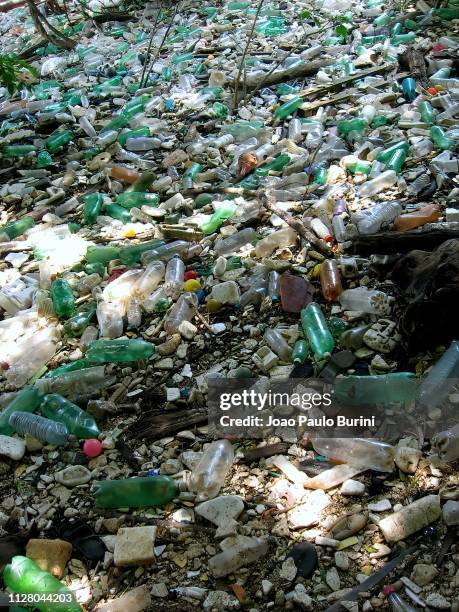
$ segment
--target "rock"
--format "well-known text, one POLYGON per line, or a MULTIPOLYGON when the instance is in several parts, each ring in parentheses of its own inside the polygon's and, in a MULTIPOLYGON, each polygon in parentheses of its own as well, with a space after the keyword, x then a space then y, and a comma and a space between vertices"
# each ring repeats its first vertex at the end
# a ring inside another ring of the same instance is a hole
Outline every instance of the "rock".
POLYGON ((163 582, 159 583, 157 583, 152 585, 151 591, 151 595, 155 597, 163 598, 168 596, 168 590, 166 584, 163 582))
POLYGON ((318 558, 317 551, 314 545, 308 542, 303 542, 294 545, 290 550, 287 556, 293 558, 296 566, 298 575, 304 578, 309 578, 314 572, 318 563, 318 558))
POLYGON ((60 579, 62 577, 67 564, 71 557, 73 547, 69 542, 58 539, 53 540, 49 539, 32 539, 27 543, 26 550, 26 556, 35 561, 42 570, 49 572, 60 579))
POLYGON ((268 580, 262 580, 262 583, 261 581, 263 595, 268 596, 271 591, 274 585, 273 584, 273 583, 268 580))
POLYGON ((72 465, 65 468, 65 469, 55 473, 54 477, 57 482, 67 487, 74 487, 79 485, 88 483, 91 479, 91 473, 85 466, 79 465, 72 465))
POLYGON ((235 519, 239 516, 244 508, 244 503, 241 497, 232 495, 221 496, 211 500, 203 502, 195 508, 195 512, 218 527, 216 537, 224 537, 236 532, 238 524, 235 519))
POLYGON ((433 522, 441 516, 440 497, 436 495, 428 495, 420 499, 381 520, 378 525, 387 541, 390 542, 396 542, 402 540, 433 522))
POLYGON ((189 340, 193 339, 197 332, 198 332, 198 328, 192 323, 188 321, 185 320, 179 325, 178 330, 183 337, 189 340))
POLYGON ((369 511, 378 512, 382 512, 390 510, 392 507, 390 500, 386 499, 384 499, 374 503, 369 503, 367 507, 369 511))
POLYGON ((203 603, 204 610, 226 610, 239 609, 240 605, 239 601, 232 595, 224 591, 211 591, 207 596, 203 603))
POLYGON ((24 455, 26 450, 26 446, 25 442, 21 439, 9 436, 4 435, 0 435, 0 455, 6 456, 13 460, 17 461, 21 459, 24 455))
POLYGON ((335 567, 331 567, 326 573, 326 577, 325 578, 326 582, 330 588, 334 591, 338 591, 339 590, 341 585, 340 580, 340 578, 337 570, 335 567))
POLYGON ((330 537, 337 540, 343 540, 353 535, 358 532, 367 524, 368 518, 368 513, 363 513, 361 514, 356 514, 349 516, 345 516, 338 520, 330 531, 330 537))
POLYGON ((334 555, 335 566, 342 570, 347 571, 349 568, 350 564, 348 554, 342 551, 337 551, 334 555))
POLYGON ((388 555, 391 553, 391 549, 386 545, 381 543, 373 543, 372 546, 377 551, 370 553, 370 558, 378 559, 388 555))
POLYGON ((100 604, 95 608, 95 612, 141 612, 151 606, 151 597, 148 589, 146 585, 142 585, 133 589, 119 598, 104 604, 100 604))
POLYGON ((34 437, 29 434, 25 434, 25 440, 27 451, 33 453, 33 452, 37 452, 42 450, 44 445, 41 441, 34 437))
POLYGON ((365 490, 365 485, 358 481, 351 479, 347 479, 349 480, 344 481, 339 492, 343 495, 350 496, 360 496, 364 494, 365 490))
POLYGON ((157 528, 154 526, 143 526, 139 527, 124 528, 120 529, 116 537, 114 553, 114 562, 116 566, 139 565, 149 564, 153 562, 155 558, 154 551, 154 544, 157 528))
POLYGON ((438 575, 438 570, 432 565, 419 563, 414 565, 410 578, 414 582, 418 585, 422 587, 428 584, 438 575))
POLYGON ((313 609, 313 601, 307 593, 305 586, 302 584, 297 584, 293 592, 292 599, 295 603, 299 605, 303 610, 309 610, 313 609))
POLYGON ((112 534, 116 534, 120 528, 123 522, 122 518, 116 517, 112 517, 114 518, 110 518, 104 519, 102 520, 102 524, 104 528, 107 532, 112 534))
POLYGON ((363 339, 366 345, 377 352, 388 353, 395 349, 401 338, 400 334, 396 330, 396 323, 386 319, 380 319, 369 328, 364 334, 363 339))
POLYGON ((181 460, 185 467, 192 471, 196 467, 203 455, 203 452, 188 451, 184 451, 180 456, 181 460))
POLYGON ((451 610, 451 605, 450 601, 445 598, 445 597, 438 593, 430 593, 425 599, 426 604, 430 607, 435 609, 446 610, 451 610))
POLYGON ((9 516, 4 513, 0 511, 0 528, 3 528, 7 523, 9 519, 9 516))
POLYGON ((421 451, 410 447, 397 447, 395 453, 394 459, 397 466, 400 470, 406 473, 413 474, 415 473, 420 459, 422 455, 421 451))
POLYGON ((320 518, 322 511, 330 504, 330 500, 327 494, 322 490, 318 489, 308 494, 306 498, 306 502, 297 506, 287 513, 289 524, 291 529, 305 528, 317 523, 320 518))
POLYGON ((459 501, 448 500, 443 507, 443 519, 445 523, 449 526, 459 525, 459 501))
POLYGON ((284 580, 286 580, 290 582, 294 580, 297 574, 297 568, 294 560, 292 557, 288 557, 283 563, 279 572, 279 577, 284 580))

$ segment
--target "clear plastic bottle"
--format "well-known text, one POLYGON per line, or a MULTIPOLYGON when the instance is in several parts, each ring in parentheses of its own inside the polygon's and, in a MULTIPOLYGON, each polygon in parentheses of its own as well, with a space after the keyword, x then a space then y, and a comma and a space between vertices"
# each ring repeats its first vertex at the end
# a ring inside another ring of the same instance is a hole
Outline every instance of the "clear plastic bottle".
POLYGON ((127 301, 133 295, 136 284, 145 271, 136 269, 126 271, 113 281, 106 286, 102 294, 104 301, 111 301, 116 302, 127 301))
POLYGON ((364 210, 353 216, 352 220, 357 226, 360 233, 367 235, 376 233, 383 227, 391 222, 402 213, 402 206, 396 201, 389 202, 383 202, 374 204, 371 208, 364 210))
POLYGON ((328 227, 318 218, 313 218, 310 223, 311 228, 318 237, 326 241, 326 242, 330 242, 333 238, 328 227))
POLYGON ((62 423, 51 420, 44 417, 26 412, 17 411, 12 413, 9 419, 9 424, 17 432, 21 434, 29 434, 38 439, 53 445, 60 445, 65 444, 68 438, 68 431, 66 426, 62 423))
POLYGON ((459 377, 459 341, 454 340, 425 378, 420 386, 417 400, 421 406, 425 406, 431 409, 443 403, 446 399, 452 388, 457 384, 459 377))
POLYGON ((70 371, 58 376, 50 378, 42 378, 36 381, 35 385, 41 393, 54 393, 62 395, 66 397, 80 401, 85 398, 90 397, 93 393, 100 392, 101 389, 109 386, 116 381, 116 377, 112 376, 107 376, 105 372, 105 366, 97 366, 74 371, 70 371))
POLYGON ((138 136, 140 137, 127 138, 125 145, 125 149, 129 151, 147 151, 159 148, 161 145, 161 140, 158 138, 142 136, 138 136))
POLYGON ((342 292, 338 299, 345 310, 360 311, 371 314, 386 315, 390 313, 393 298, 391 298, 386 294, 377 290, 371 290, 365 287, 359 287, 352 289, 348 289, 342 292))
POLYGON ((195 293, 188 292, 181 295, 180 296, 177 301, 164 318, 164 328, 167 333, 171 334, 177 332, 180 325, 183 321, 190 321, 194 316, 196 307, 198 306, 198 299, 195 293))
POLYGON ((218 255, 227 255, 238 251, 255 240, 256 234, 253 228, 246 228, 237 232, 226 238, 217 241, 215 245, 215 250, 218 255))
POLYGON ((168 308, 169 303, 169 299, 166 294, 163 288, 161 287, 153 292, 143 300, 142 305, 143 309, 147 312, 152 312, 163 311, 168 308))
POLYGON ((126 311, 127 320, 129 328, 139 328, 141 324, 142 320, 142 316, 141 303, 138 298, 132 298, 129 302, 126 311))
POLYGON ((26 338, 18 341, 16 345, 17 351, 16 356, 11 358, 8 363, 9 367, 5 372, 5 376, 9 383, 15 387, 20 388, 36 375, 55 354, 57 349, 57 344, 60 337, 59 333, 55 327, 50 326, 46 328, 34 333, 32 337, 26 338))
POLYGON ((367 198, 372 196, 394 185, 397 181, 397 173, 393 170, 388 170, 383 172, 373 179, 364 183, 360 189, 359 196, 363 198, 367 198))
POLYGON ((116 338, 122 335, 124 326, 123 322, 124 308, 121 304, 102 301, 97 304, 97 318, 99 326, 100 334, 102 337, 111 338, 116 338))
POLYGON ((267 329, 264 335, 264 338, 266 342, 274 352, 279 356, 282 361, 288 362, 292 362, 292 348, 288 344, 284 338, 279 330, 273 329, 267 329))
POLYGON ((328 458, 345 462, 352 466, 383 472, 391 472, 394 468, 394 447, 388 444, 371 439, 355 438, 316 438, 312 440, 312 444, 316 452, 328 458))
POLYGON ((223 484, 225 477, 232 465, 234 458, 234 450, 230 442, 225 439, 212 442, 205 450, 201 459, 191 474, 189 487, 191 491, 197 493, 197 500, 200 501, 211 499, 217 496, 223 484))
POLYGON ((391 606, 392 612, 417 612, 417 610, 402 598, 399 594, 395 592, 393 585, 386 585, 383 589, 383 593, 386 597, 391 606))
POLYGON ((145 251, 141 256, 141 261, 143 265, 149 264, 151 262, 159 260, 163 261, 167 261, 178 255, 184 257, 184 253, 188 251, 190 247, 190 243, 182 240, 178 240, 157 247, 157 248, 145 251))
POLYGON ((269 273, 268 280, 268 295, 273 301, 277 301, 280 296, 280 274, 274 270, 269 273))
POLYGON ((274 232, 265 238, 264 238, 258 242, 255 248, 256 257, 260 258, 265 257, 269 257, 276 249, 293 246, 296 244, 298 238, 297 234, 292 228, 288 227, 274 232))
POLYGON ((167 295, 175 301, 179 296, 182 291, 184 282, 185 266, 184 262, 178 257, 175 257, 168 261, 165 271, 164 289, 167 295))
POLYGON ((146 268, 144 272, 136 284, 135 289, 135 293, 144 299, 155 290, 163 278, 165 273, 165 264, 161 261, 152 261, 146 268))
POLYGON ((214 556, 209 559, 209 567, 214 577, 222 577, 232 573, 238 569, 249 564, 253 563, 267 554, 269 547, 268 536, 262 537, 252 537, 246 540, 242 543, 238 543, 225 549, 224 551, 214 556))

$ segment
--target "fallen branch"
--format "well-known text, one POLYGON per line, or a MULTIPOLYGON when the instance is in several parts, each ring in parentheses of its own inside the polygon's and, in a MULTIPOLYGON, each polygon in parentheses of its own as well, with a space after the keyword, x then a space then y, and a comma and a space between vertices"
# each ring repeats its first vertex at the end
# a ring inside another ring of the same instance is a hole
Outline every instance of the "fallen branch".
POLYGON ((117 12, 109 12, 105 13, 99 14, 92 17, 93 21, 99 24, 111 21, 125 21, 134 20, 136 17, 133 15, 127 13, 117 12))
POLYGON ((323 60, 317 60, 284 69, 273 71, 269 76, 264 73, 247 74, 246 85, 248 90, 256 89, 266 85, 267 86, 283 82, 287 80, 292 80, 314 74, 321 68, 332 64, 336 62, 336 58, 323 60))

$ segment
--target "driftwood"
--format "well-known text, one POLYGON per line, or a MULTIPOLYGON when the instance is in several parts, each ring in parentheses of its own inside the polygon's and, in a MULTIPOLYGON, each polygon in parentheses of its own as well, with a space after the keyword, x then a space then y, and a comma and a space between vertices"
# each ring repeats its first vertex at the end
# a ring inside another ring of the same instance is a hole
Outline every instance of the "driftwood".
POLYGON ((336 60, 334 57, 326 60, 317 60, 284 69, 274 71, 270 75, 260 72, 253 74, 248 74, 245 82, 247 90, 256 89, 261 86, 266 86, 266 87, 286 81, 301 78, 315 73, 321 68, 333 64, 336 60))
POLYGON ((133 20, 137 17, 128 13, 118 12, 109 12, 100 14, 93 16, 92 18, 93 21, 99 24, 111 21, 126 21, 133 20))
POLYGON ((459 223, 452 226, 443 226, 439 225, 428 228, 422 230, 384 232, 366 236, 362 235, 352 241, 349 247, 346 248, 346 252, 353 254, 367 255, 376 254, 386 254, 405 253, 413 249, 432 250, 447 240, 459 238, 459 223))
POLYGON ((278 443, 269 445, 245 451, 243 457, 243 461, 250 462, 257 460, 260 458, 265 458, 270 457, 276 455, 285 453, 290 446, 289 443, 280 442, 278 443))
POLYGON ((194 425, 205 422, 208 418, 208 414, 206 410, 192 409, 187 409, 164 412, 155 411, 145 414, 129 427, 126 432, 128 437, 155 439, 159 439, 163 437, 169 436, 186 429, 194 425))

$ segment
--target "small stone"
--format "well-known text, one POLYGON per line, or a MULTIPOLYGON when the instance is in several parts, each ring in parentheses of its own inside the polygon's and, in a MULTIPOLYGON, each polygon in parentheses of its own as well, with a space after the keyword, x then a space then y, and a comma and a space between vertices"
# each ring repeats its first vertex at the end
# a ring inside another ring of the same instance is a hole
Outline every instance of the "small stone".
POLYGON ((172 358, 167 357, 157 361, 155 364, 155 368, 162 370, 169 370, 173 368, 174 366, 174 362, 172 358))
POLYGON ((391 549, 386 545, 381 543, 375 543, 371 546, 376 549, 376 551, 371 553, 370 554, 370 558, 378 559, 388 555, 391 553, 391 549))
POLYGON ((155 558, 154 551, 154 544, 157 528, 154 526, 143 526, 139 527, 124 528, 120 529, 116 537, 114 553, 114 561, 116 566, 140 565, 149 564, 153 562, 155 558))
POLYGON ((240 605, 239 601, 232 595, 224 591, 211 591, 207 596, 203 603, 204 610, 219 610, 217 611, 226 610, 239 609, 240 605))
POLYGON ((364 494, 365 490, 365 485, 358 481, 350 479, 344 481, 339 492, 343 495, 350 496, 360 496, 364 494))
POLYGON ((26 448, 27 446, 27 451, 31 453, 40 451, 42 450, 44 445, 41 441, 34 437, 29 434, 26 434, 25 438, 26 448))
POLYGON ((192 323, 188 321, 185 320, 179 325, 178 330, 183 337, 189 340, 193 339, 197 332, 198 332, 198 328, 192 323))
POLYGON ((448 500, 443 507, 443 519, 445 523, 449 526, 459 525, 459 501, 448 500))
POLYGON ((325 577, 326 582, 330 588, 334 591, 338 591, 339 590, 341 585, 340 580, 340 578, 337 570, 335 567, 331 567, 326 573, 326 579, 325 577))
POLYGON ((375 512, 382 512, 390 510, 392 507, 390 500, 386 499, 384 499, 377 502, 368 504, 368 510, 375 512))
POLYGON ((117 517, 113 517, 113 518, 102 519, 102 524, 104 528, 108 533, 115 534, 117 533, 122 524, 122 519, 117 517))
POLYGON ((262 583, 262 589, 263 595, 267 596, 271 591, 274 585, 273 584, 273 583, 268 580, 262 580, 261 585, 262 583))
POLYGON ((55 473, 54 477, 57 482, 67 487, 74 487, 79 485, 88 483, 91 479, 91 473, 85 466, 79 465, 72 465, 65 468, 65 469, 55 473))
POLYGON ((63 574, 67 564, 71 557, 73 547, 69 542, 58 539, 53 540, 47 539, 32 539, 27 543, 26 552, 26 556, 34 561, 41 569, 50 573, 60 579, 63 574))
POLYGON ((309 578, 314 572, 318 563, 318 558, 317 551, 314 545, 308 542, 302 542, 293 546, 288 553, 288 558, 293 558, 297 571, 298 575, 304 578, 309 578))
POLYGON ((304 610, 309 610, 313 609, 313 601, 307 593, 305 586, 302 584, 297 584, 293 592, 292 600, 297 604, 304 610))
POLYGON ((280 578, 286 580, 290 582, 294 580, 297 574, 297 568, 293 557, 288 557, 283 563, 279 572, 280 578))
POLYGON ((337 551, 334 555, 335 566, 342 570, 347 571, 349 568, 350 563, 349 560, 348 554, 342 551, 337 551))
POLYGON ((422 456, 422 452, 414 448, 408 447, 397 447, 395 453, 394 459, 397 466, 401 471, 406 473, 413 474, 415 473, 420 459, 422 456))
POLYGON ((151 591, 150 591, 152 596, 155 597, 163 598, 168 596, 168 590, 166 584, 163 582, 159 583, 157 583, 152 585, 151 591))
POLYGON ((119 598, 110 602, 103 604, 99 604, 95 609, 96 612, 113 612, 113 610, 124 610, 127 612, 141 612, 151 606, 151 597, 146 584, 133 589, 119 598))
POLYGON ((414 565, 410 578, 414 582, 421 587, 426 585, 430 583, 438 574, 438 570, 432 565, 420 563, 414 565))
POLYGON ((177 387, 170 387, 166 388, 166 400, 169 402, 174 402, 180 399, 180 389, 177 387))
POLYGON ((218 528, 216 537, 226 537, 232 533, 236 533, 236 529, 238 525, 235 519, 239 516, 244 508, 244 503, 241 497, 232 495, 221 496, 211 500, 203 502, 195 508, 196 514, 215 524, 218 528))
POLYGON ((425 599, 425 603, 430 607, 435 609, 446 610, 451 610, 451 605, 450 601, 445 598, 445 597, 438 593, 430 593, 425 599))
POLYGON ((25 442, 21 439, 9 436, 4 435, 0 435, 0 455, 6 456, 13 460, 17 461, 21 459, 24 455, 26 450, 26 446, 25 442))

